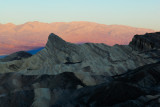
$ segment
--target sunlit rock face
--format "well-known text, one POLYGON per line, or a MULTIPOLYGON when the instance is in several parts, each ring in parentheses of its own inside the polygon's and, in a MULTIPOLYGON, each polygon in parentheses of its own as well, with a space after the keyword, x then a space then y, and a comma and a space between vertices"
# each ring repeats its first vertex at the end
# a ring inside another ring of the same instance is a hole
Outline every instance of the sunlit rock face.
POLYGON ((25 56, 29 54, 25 52, 20 52, 12 54, 7 57, 7 61, 0 61, 0 106, 5 107, 51 107, 74 107, 79 106, 86 107, 104 107, 108 106, 115 107, 129 107, 127 106, 138 107, 146 106, 153 107, 159 107, 160 105, 160 62, 160 51, 159 47, 160 43, 159 38, 159 32, 156 33, 150 33, 145 35, 135 36, 129 45, 120 45, 110 46, 103 44, 88 43, 84 44, 75 44, 67 42, 60 37, 55 34, 51 33, 48 38, 45 48, 40 51, 36 54, 32 56, 25 56))
POLYGON ((131 41, 132 37, 136 34, 143 34, 147 32, 153 32, 153 30, 148 29, 136 28, 127 26, 119 25, 107 25, 90 22, 73 22, 67 23, 63 22, 51 23, 31 22, 29 22, 21 25, 7 24, 1 24, 0 27, 0 55, 9 54, 13 53, 14 52, 21 51, 30 50, 35 48, 44 47, 47 41, 48 35, 52 32, 53 32, 58 35, 66 41, 73 43, 84 43, 88 42, 95 43, 104 43, 108 45, 116 45, 114 44, 126 45, 131 41))

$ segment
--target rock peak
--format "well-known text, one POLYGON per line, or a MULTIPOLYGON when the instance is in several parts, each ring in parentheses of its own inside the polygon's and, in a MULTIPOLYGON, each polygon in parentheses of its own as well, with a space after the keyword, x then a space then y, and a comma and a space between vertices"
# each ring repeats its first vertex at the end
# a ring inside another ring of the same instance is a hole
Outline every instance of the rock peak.
POLYGON ((48 39, 50 39, 56 41, 64 41, 62 38, 53 33, 50 34, 48 39))
POLYGON ((46 45, 47 48, 54 48, 52 47, 60 48, 65 46, 67 42, 65 41, 61 38, 55 34, 53 33, 51 33, 48 38, 48 41, 46 45))

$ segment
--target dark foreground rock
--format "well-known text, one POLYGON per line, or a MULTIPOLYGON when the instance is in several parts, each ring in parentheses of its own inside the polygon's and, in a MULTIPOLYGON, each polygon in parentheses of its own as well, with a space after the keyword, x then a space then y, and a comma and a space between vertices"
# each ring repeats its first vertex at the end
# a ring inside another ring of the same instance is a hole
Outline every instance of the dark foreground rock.
POLYGON ((24 107, 35 106, 42 107, 45 105, 55 107, 80 107, 78 106, 87 107, 95 107, 110 106, 121 107, 125 106, 134 107, 139 107, 147 105, 153 107, 160 105, 160 78, 159 80, 160 74, 160 62, 154 64, 146 65, 121 75, 113 76, 113 80, 109 82, 105 82, 101 84, 93 86, 88 86, 71 72, 67 72, 56 75, 24 75, 17 73, 8 73, 0 75, 0 102, 2 107, 11 107, 12 104, 15 107, 24 107))
POLYGON ((147 33, 144 35, 135 35, 129 45, 135 49, 138 50, 142 51, 146 51, 154 49, 159 49, 160 47, 160 42, 159 44, 160 40, 160 32, 155 32, 157 33, 147 33))
POLYGON ((87 87, 80 89, 76 91, 69 97, 63 97, 52 107, 57 106, 63 106, 61 107, 69 106, 67 107, 74 106, 72 107, 78 106, 97 107, 106 106, 125 107, 123 106, 132 107, 139 107, 146 106, 146 105, 150 107, 158 107, 160 104, 159 99, 160 101, 160 78, 159 80, 160 72, 160 62, 153 64, 144 66, 131 71, 129 71, 125 74, 117 76, 113 76, 114 80, 108 84, 103 84, 91 87, 87 87))

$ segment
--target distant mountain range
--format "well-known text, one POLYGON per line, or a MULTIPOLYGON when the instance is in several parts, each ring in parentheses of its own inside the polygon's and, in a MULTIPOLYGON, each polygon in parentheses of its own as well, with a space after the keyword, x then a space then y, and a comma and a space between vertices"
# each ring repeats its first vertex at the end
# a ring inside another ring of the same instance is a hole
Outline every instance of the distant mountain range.
POLYGON ((100 24, 92 22, 71 22, 69 23, 63 22, 47 23, 35 22, 30 22, 23 24, 19 25, 15 25, 11 23, 5 24, 0 24, 0 55, 8 54, 19 51, 24 50, 29 50, 37 48, 44 47, 47 41, 48 37, 48 35, 52 32, 53 32, 58 35, 65 40, 69 42, 76 43, 83 43, 87 42, 98 43, 104 43, 108 45, 113 45, 118 44, 125 45, 129 43, 134 35, 137 34, 143 34, 147 32, 154 32, 154 30, 141 28, 137 28, 121 25, 108 25, 100 24))

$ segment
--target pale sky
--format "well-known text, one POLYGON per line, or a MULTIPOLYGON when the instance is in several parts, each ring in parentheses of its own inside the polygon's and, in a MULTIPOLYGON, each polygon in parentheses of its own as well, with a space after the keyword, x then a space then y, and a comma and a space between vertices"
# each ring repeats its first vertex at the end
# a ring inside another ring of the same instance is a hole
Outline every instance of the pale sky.
POLYGON ((54 22, 62 22, 81 21, 86 21, 95 22, 108 25, 115 24, 121 25, 125 25, 142 28, 148 28, 160 31, 160 0, 0 0, 0 23, 4 24, 7 23, 22 24, 26 22, 34 21, 47 22, 47 23, 54 22))

